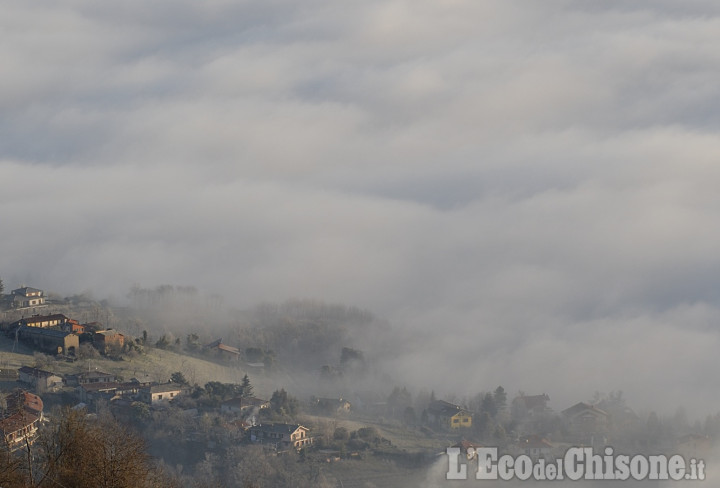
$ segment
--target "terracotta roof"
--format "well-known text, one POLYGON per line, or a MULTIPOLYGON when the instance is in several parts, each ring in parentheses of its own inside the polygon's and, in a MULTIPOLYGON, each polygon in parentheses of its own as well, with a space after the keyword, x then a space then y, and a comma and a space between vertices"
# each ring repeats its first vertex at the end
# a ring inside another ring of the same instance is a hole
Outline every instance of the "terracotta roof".
POLYGON ((217 345, 217 349, 221 350, 235 354, 240 354, 239 349, 231 346, 228 346, 222 343, 217 345))
POLYGON ((10 411, 14 411, 19 410, 18 400, 22 402, 22 406, 29 412, 38 415, 42 413, 44 407, 42 399, 37 395, 18 388, 14 390, 6 396, 7 409, 10 411))
POLYGON ((221 350, 235 354, 240 354, 239 349, 234 347, 223 344, 223 339, 222 338, 205 345, 206 348, 213 349, 215 348, 221 350))
POLYGON ((13 433, 38 421, 38 417, 30 413, 19 412, 4 419, 0 420, 0 432, 7 434, 13 433))

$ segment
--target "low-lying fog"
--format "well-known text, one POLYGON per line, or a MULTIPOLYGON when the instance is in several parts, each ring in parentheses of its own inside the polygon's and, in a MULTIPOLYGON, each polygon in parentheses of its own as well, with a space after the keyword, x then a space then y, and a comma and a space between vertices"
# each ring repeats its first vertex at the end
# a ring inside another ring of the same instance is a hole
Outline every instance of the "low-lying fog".
POLYGON ((246 310, 259 302, 310 299, 365 308, 390 327, 381 334, 354 333, 353 345, 374 356, 398 383, 461 395, 504 385, 509 392, 549 393, 558 411, 599 391, 623 390, 634 407, 672 412, 680 405, 701 416, 720 406, 719 341, 720 238, 718 104, 718 5, 714 2, 472 2, 347 1, 340 6, 328 1, 99 3, 83 0, 38 6, 14 0, 3 6, 0 91, 0 274, 7 290, 26 284, 66 296, 84 291, 126 306, 132 284, 195 286, 202 294, 221 296, 224 309, 246 310))

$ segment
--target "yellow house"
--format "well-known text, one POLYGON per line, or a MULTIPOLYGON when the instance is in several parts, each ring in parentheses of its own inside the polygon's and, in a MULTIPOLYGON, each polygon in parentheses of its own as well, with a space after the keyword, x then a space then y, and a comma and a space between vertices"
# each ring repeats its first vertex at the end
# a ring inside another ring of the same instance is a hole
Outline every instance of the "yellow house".
POLYGON ((459 406, 440 400, 431 403, 428 407, 427 412, 429 421, 441 427, 452 429, 465 428, 471 427, 472 423, 472 414, 459 406))

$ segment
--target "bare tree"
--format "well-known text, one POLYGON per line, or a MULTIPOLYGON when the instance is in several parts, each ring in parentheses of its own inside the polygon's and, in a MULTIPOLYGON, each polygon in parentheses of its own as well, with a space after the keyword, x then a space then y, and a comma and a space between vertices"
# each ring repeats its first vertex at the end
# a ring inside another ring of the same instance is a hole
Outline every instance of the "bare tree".
POLYGON ((78 411, 66 409, 60 418, 51 424, 41 436, 37 444, 37 466, 33 467, 35 482, 32 486, 38 487, 70 486, 78 488, 120 488, 143 487, 152 488, 164 485, 155 468, 141 438, 107 417, 96 420, 87 419, 85 410, 78 411))

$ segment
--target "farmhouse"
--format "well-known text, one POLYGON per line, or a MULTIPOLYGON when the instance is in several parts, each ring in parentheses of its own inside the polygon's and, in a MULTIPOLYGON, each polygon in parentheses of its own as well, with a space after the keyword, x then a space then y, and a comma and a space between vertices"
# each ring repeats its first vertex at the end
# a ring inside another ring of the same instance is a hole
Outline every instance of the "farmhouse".
POLYGON ((96 371, 87 371, 66 376, 66 384, 69 386, 74 386, 86 384, 105 383, 110 383, 118 381, 116 375, 95 370, 96 371))
POLYGON ((572 440, 586 444, 593 445, 602 441, 609 431, 610 425, 610 418, 609 414, 593 405, 582 402, 580 402, 561 412, 570 432, 572 440))
POLYGON ((239 360, 240 356, 240 352, 237 348, 224 344, 222 338, 204 346, 208 350, 216 352, 217 354, 232 360, 239 360))
POLYGON ((341 414, 349 412, 351 408, 351 403, 341 397, 337 398, 315 398, 314 403, 318 411, 322 413, 331 415, 336 414, 341 414))
POLYGON ((472 424, 472 417, 471 413, 459 406, 442 400, 437 400, 429 404, 427 411, 429 421, 441 427, 453 429, 462 428, 469 428, 472 424))
POLYGON ((44 304, 45 300, 44 291, 37 289, 23 286, 23 287, 11 291, 11 306, 14 308, 27 308, 44 304))
POLYGON ((29 385, 34 388, 39 392, 43 392, 62 385, 63 381, 61 377, 51 372, 45 371, 40 369, 27 366, 23 366, 18 369, 18 380, 29 385))
POLYGON ((271 445, 277 449, 286 449, 292 446, 297 449, 313 443, 313 438, 308 435, 309 429, 298 424, 283 424, 278 423, 272 424, 254 426, 249 429, 250 439, 252 442, 271 445))
POLYGON ((159 405, 166 404, 184 393, 184 388, 177 383, 167 383, 163 384, 150 386, 141 389, 139 393, 141 401, 151 405, 159 405))
POLYGON ((71 332, 66 332, 57 330, 33 327, 21 326, 18 330, 18 337, 38 350, 51 354, 75 355, 79 347, 79 337, 71 332))
POLYGON ((113 329, 108 329, 106 330, 102 330, 94 333, 93 338, 95 346, 101 353, 106 353, 114 349, 118 350, 122 349, 124 342, 124 335, 113 329))
POLYGON ((237 414, 248 415, 260 410, 267 409, 270 407, 270 402, 266 400, 262 400, 254 397, 237 397, 225 401, 221 403, 221 412, 226 413, 233 413, 237 414))

